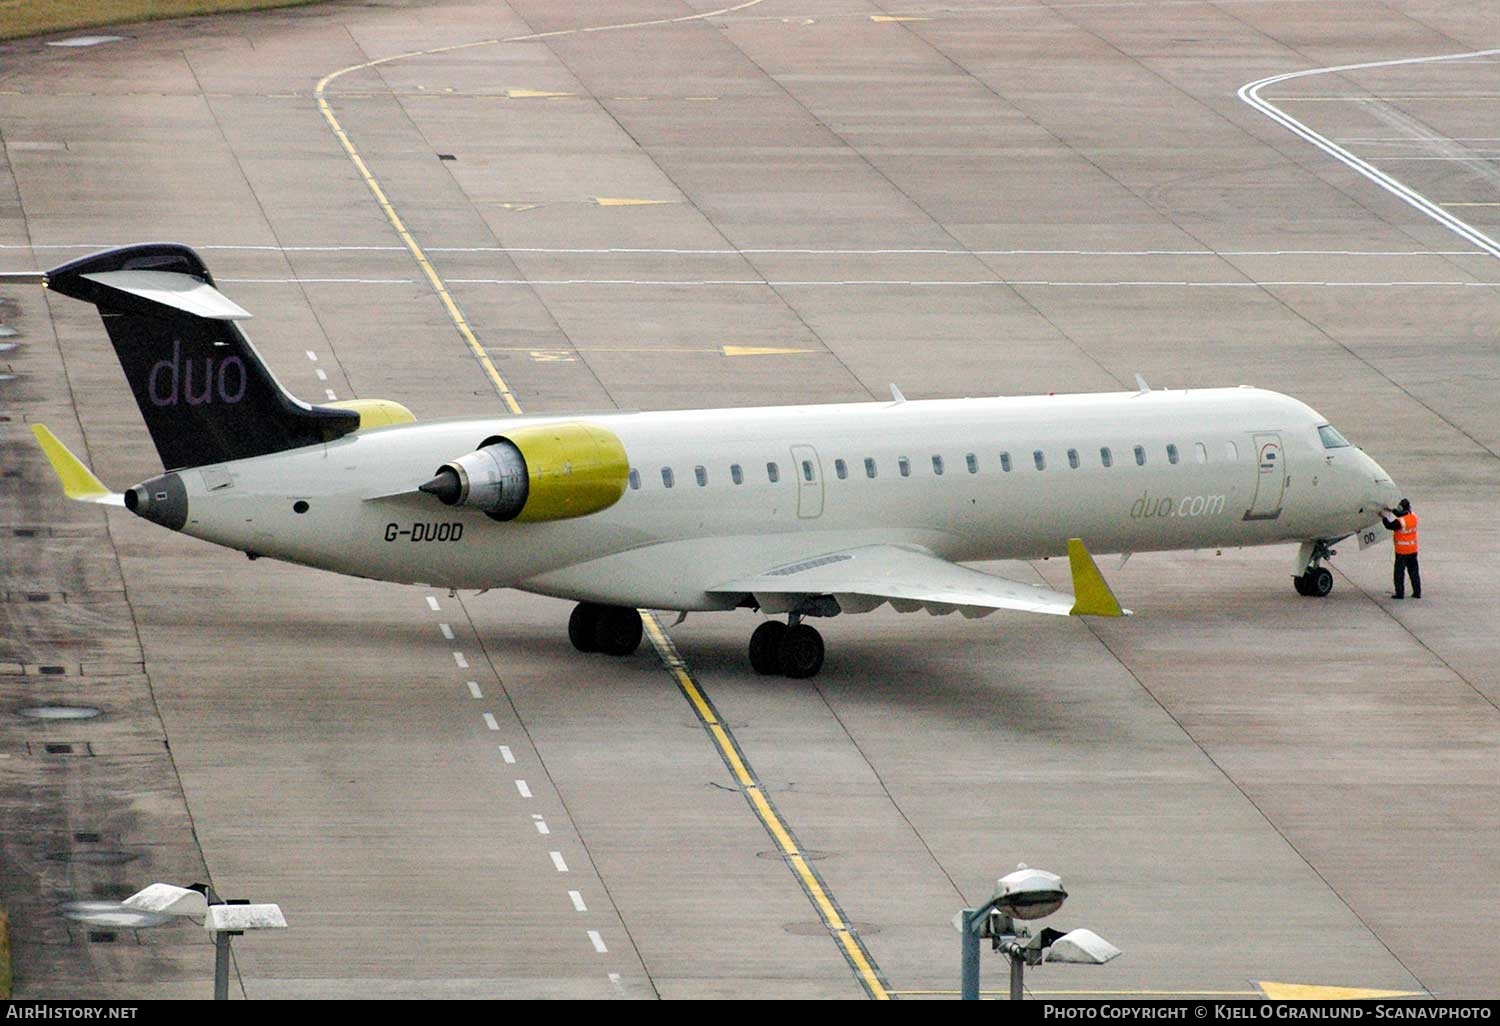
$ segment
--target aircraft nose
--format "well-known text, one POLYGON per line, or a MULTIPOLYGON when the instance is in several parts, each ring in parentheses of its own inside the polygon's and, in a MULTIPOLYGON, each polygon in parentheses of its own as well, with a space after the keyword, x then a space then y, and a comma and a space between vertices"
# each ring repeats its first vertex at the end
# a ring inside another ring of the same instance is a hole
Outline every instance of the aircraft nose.
POLYGON ((1366 455, 1367 469, 1370 476, 1370 494, 1375 506, 1394 507, 1400 500, 1403 494, 1390 475, 1375 461, 1366 455))

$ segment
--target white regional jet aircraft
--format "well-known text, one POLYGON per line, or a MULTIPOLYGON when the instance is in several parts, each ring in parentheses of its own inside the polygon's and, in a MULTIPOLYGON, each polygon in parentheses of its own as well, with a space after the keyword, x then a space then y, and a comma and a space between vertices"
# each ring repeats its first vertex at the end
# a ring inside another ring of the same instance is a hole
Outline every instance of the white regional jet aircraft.
POLYGON ((637 650, 643 630, 637 607, 682 611, 752 608, 788 621, 764 620, 750 637, 749 660, 757 672, 810 678, 822 667, 825 646, 807 618, 868 611, 888 602, 898 610, 983 617, 996 610, 1065 615, 1123 615, 1087 550, 1118 553, 1300 542, 1293 575, 1298 594, 1323 597, 1332 588, 1331 544, 1370 526, 1400 495, 1386 472, 1305 404, 1281 394, 1245 387, 1015 398, 877 402, 840 405, 449 420, 420 423, 399 403, 366 399, 309 406, 284 392, 234 322, 250 316, 218 291, 199 256, 179 244, 148 244, 101 252, 46 272, 48 288, 96 305, 167 472, 117 495, 110 492, 40 424, 33 428, 71 499, 118 504, 155 523, 237 550, 362 577, 467 589, 509 587, 578 601, 567 630, 577 649, 623 656, 637 650), (960 566, 963 561, 1034 558, 1068 555, 1074 595, 1014 582, 960 566))

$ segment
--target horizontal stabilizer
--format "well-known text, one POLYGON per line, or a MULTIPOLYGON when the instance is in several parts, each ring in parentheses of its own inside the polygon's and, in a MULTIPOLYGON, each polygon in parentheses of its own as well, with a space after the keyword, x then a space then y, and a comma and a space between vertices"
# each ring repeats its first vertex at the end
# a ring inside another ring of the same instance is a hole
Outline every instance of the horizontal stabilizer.
POLYGON ((83 278, 122 292, 199 317, 215 320, 237 320, 250 319, 252 315, 226 297, 210 284, 184 273, 153 270, 119 270, 82 274, 83 278))
POLYGON ((61 484, 65 495, 71 500, 111 505, 124 506, 123 495, 111 492, 76 456, 43 425, 34 423, 32 430, 61 484))

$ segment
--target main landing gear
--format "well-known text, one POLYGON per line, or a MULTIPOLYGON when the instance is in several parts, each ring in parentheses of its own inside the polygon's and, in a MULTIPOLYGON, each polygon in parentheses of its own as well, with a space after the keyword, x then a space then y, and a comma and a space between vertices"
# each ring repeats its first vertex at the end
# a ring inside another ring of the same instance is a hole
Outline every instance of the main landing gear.
POLYGON ((789 625, 776 621, 767 621, 758 626, 752 634, 749 644, 749 657, 752 667, 757 673, 765 675, 779 674, 795 679, 806 679, 816 675, 824 663, 825 647, 820 634, 816 629, 800 621, 800 617, 794 614, 789 625))
POLYGON ((1303 572, 1293 578, 1294 587, 1299 596, 1325 598, 1333 589, 1334 581, 1331 570, 1321 564, 1323 560, 1333 556, 1335 552, 1326 541, 1318 541, 1304 544, 1299 554, 1299 564, 1304 567, 1303 572))
POLYGON ((642 638, 643 628, 641 618, 636 609, 583 602, 577 605, 569 618, 568 635, 573 647, 582 652, 598 652, 615 656, 625 656, 636 652, 642 638))

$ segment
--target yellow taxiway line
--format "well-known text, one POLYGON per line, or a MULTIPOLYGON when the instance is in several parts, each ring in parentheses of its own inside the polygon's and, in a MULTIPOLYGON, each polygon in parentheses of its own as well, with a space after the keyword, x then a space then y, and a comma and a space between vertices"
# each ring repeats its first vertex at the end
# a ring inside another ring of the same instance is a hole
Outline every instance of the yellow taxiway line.
MULTIPOLYGON (((809 864, 793 834, 763 790, 734 737, 684 663, 654 614, 642 609, 643 626, 654 648, 714 741, 716 748, 744 791, 749 804, 775 842, 869 996, 880 1001, 893 996, 868 950, 850 927, 819 873, 809 864)), ((736 5, 700 14, 623 24, 572 29, 473 42, 399 54, 349 66, 327 74, 316 85, 315 96, 320 111, 371 194, 441 300, 448 315, 509 410, 516 415, 523 412, 512 391, 481 345, 446 285, 422 247, 411 234, 326 100, 326 87, 343 75, 411 57, 431 55, 498 43, 529 41, 568 35, 652 26, 704 19, 752 7, 762 0, 747 0, 736 5)))

